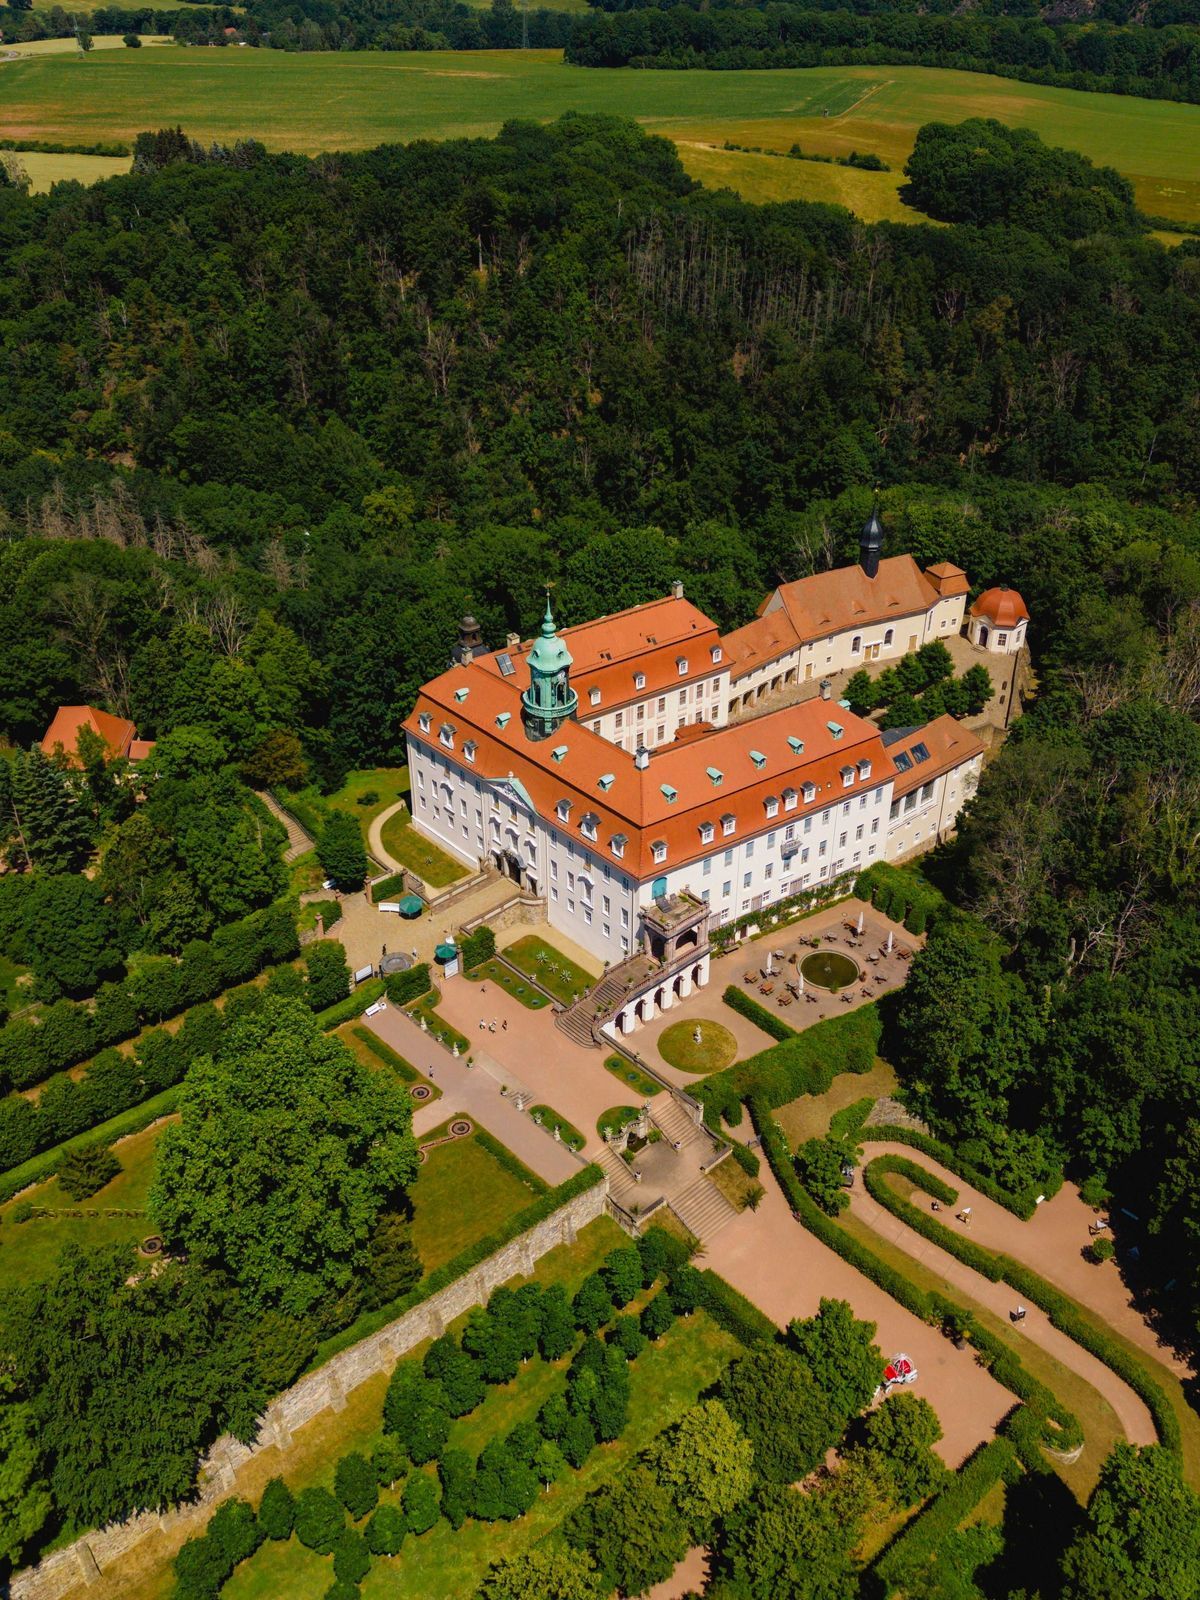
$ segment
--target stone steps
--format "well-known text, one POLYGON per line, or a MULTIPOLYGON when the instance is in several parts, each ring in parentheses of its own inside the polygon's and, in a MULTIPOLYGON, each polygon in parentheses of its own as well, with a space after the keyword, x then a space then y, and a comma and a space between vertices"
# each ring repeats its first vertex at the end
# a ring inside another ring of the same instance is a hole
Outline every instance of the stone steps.
POLYGON ((288 842, 284 852, 284 862, 289 865, 299 857, 314 847, 314 841, 295 818, 281 807, 268 791, 256 791, 258 797, 277 820, 282 823, 287 833, 288 842))
POLYGON ((590 1016, 592 1005, 590 998, 586 997, 572 1006, 555 1013, 554 1019, 556 1026, 570 1038, 573 1043, 585 1048, 599 1048, 592 1033, 590 1016))
POLYGON ((736 1210, 710 1179, 703 1177, 669 1201, 671 1208, 682 1223, 703 1244, 707 1244, 717 1233, 737 1216, 736 1210))
POLYGON ((626 1162, 607 1145, 603 1145, 596 1158, 608 1180, 609 1193, 612 1199, 626 1210, 632 1212, 641 1200, 641 1187, 636 1183, 626 1162))
POLYGON ((683 1148, 706 1140, 707 1136, 688 1111, 670 1091, 662 1091, 649 1102, 651 1119, 669 1142, 683 1148))

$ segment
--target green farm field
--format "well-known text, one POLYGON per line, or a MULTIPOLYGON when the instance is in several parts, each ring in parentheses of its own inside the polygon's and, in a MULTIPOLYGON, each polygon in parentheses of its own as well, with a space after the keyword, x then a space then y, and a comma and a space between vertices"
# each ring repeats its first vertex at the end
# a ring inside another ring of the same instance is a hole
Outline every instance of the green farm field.
POLYGON ((424 138, 493 135, 509 117, 550 119, 572 109, 629 115, 679 142, 685 164, 701 179, 742 189, 753 199, 842 198, 868 217, 902 215, 895 188, 919 126, 931 120, 955 121, 982 115, 1033 128, 1050 142, 1076 149, 1129 175, 1144 211, 1181 220, 1200 220, 1200 106, 1027 85, 987 75, 912 67, 859 67, 717 72, 602 70, 569 67, 556 51, 403 54, 375 52, 314 54, 177 48, 146 51, 110 50, 90 56, 42 55, 0 64, 0 122, 9 136, 81 143, 131 138, 144 128, 179 122, 196 138, 227 140, 254 135, 273 148, 313 152, 424 138), (894 169, 882 175, 722 151, 723 141, 785 151, 795 142, 816 154, 874 151, 894 169))

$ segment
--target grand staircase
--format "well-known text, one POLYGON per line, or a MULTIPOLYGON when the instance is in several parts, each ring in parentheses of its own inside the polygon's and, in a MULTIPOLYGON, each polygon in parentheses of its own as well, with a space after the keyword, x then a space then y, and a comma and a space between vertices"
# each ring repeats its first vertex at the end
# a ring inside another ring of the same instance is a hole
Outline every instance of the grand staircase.
POLYGON ((630 1168, 623 1159, 606 1144, 600 1148, 596 1159, 607 1177, 609 1194, 614 1201, 625 1210, 632 1213, 641 1202, 642 1198, 641 1188, 634 1179, 630 1168))
POLYGON ((684 1226, 703 1244, 707 1244, 719 1231, 737 1216, 736 1210, 709 1178, 701 1177, 689 1187, 670 1199, 669 1205, 684 1226))
POLYGON ((635 991, 656 972, 656 965, 651 958, 638 953, 612 968, 584 995, 571 1006, 555 1014, 555 1023, 574 1042, 586 1048, 598 1048, 592 1025, 597 1018, 603 1020, 619 1007, 631 991, 635 991))
POLYGON ((671 1091, 664 1090, 650 1100, 649 1107, 651 1120, 669 1142, 683 1149, 700 1144, 712 1145, 711 1138, 671 1091))

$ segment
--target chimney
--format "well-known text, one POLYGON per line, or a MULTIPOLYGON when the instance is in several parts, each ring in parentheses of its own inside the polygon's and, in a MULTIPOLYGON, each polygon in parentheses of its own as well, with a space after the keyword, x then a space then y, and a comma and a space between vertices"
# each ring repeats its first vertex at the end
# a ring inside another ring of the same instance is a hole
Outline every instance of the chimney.
POLYGON ((650 757, 649 752, 644 745, 639 744, 634 756, 635 766, 636 770, 644 770, 649 767, 650 757))
POLYGON ((820 698, 825 701, 830 701, 832 698, 832 681, 828 678, 823 678, 819 683, 820 698))
POLYGON ((877 575, 883 540, 883 533, 878 517, 876 504, 864 525, 860 537, 860 565, 868 578, 874 579, 877 575))
POLYGON ((684 598, 684 586, 682 580, 676 579, 671 584, 671 597, 677 600, 684 598))
POLYGON ((505 646, 506 650, 511 651, 519 648, 521 641, 519 633, 509 631, 506 636, 505 646))

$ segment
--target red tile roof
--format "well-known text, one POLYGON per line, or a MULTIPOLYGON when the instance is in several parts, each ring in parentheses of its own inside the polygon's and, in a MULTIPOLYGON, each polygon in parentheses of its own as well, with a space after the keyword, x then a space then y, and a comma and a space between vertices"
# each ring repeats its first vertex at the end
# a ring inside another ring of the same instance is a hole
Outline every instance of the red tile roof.
POLYGON ((984 746, 976 736, 947 713, 910 732, 885 747, 891 764, 895 766, 896 756, 904 752, 910 755, 916 745, 923 745, 929 756, 923 760, 913 759, 910 769, 895 772, 892 799, 897 799, 931 779, 949 771, 983 752, 984 746))
MULTIPOLYGON (((504 679, 478 662, 453 668, 425 686, 404 726, 409 735, 463 772, 491 782, 512 776, 524 787, 541 816, 569 837, 580 838, 640 880, 658 872, 651 846, 658 839, 668 844, 665 866, 675 867, 710 853, 723 837, 720 818, 727 813, 737 819, 735 837, 742 838, 782 825, 895 775, 895 767, 876 727, 829 702, 812 700, 654 752, 644 770, 637 767, 632 756, 580 723, 566 723, 557 734, 537 744, 526 738, 520 715, 521 674, 504 679), (454 730, 454 749, 441 745, 439 730, 446 723, 454 730), (784 790, 801 792, 795 811, 784 810, 784 790), (624 855, 615 858, 610 847, 614 834, 626 837, 624 855), (556 817, 556 808, 563 799, 571 803, 567 821, 556 817), (775 817, 768 817, 765 803, 770 796, 780 801, 775 817), (713 824, 714 840, 702 841, 701 824, 713 824), (588 837, 581 824, 593 816, 596 837, 588 837), (474 762, 466 760, 464 744, 475 741, 474 762), (860 761, 871 763, 869 778, 857 775, 860 761), (813 799, 803 802, 803 785, 813 784, 813 799), (429 732, 420 729, 421 713, 430 715, 429 732), (853 768, 853 782, 844 786, 842 772, 853 768)), ((982 746, 966 734, 959 760, 982 746)))
POLYGON ((968 593, 969 585, 965 573, 962 569, 950 562, 939 562, 925 569, 925 577, 943 598, 968 593))
POLYGON ((723 642, 732 680, 742 677, 768 662, 797 649, 800 641, 789 614, 784 608, 759 614, 754 620, 724 636, 723 642))
POLYGON ((837 568, 780 586, 760 609, 762 615, 777 597, 803 642, 825 637, 856 627, 927 612, 938 598, 938 593, 922 573, 911 554, 881 559, 876 577, 870 579, 860 565, 837 568))
MULTIPOLYGON (((668 691, 719 671, 721 666, 712 660, 712 650, 723 645, 715 624, 689 600, 670 596, 557 631, 573 657, 571 681, 579 696, 580 716, 618 708, 632 701, 668 691), (602 692, 599 704, 593 708, 589 692, 596 687, 602 692), (645 685, 635 687, 635 673, 644 675, 645 685), (681 658, 687 661, 687 670, 681 674, 678 663, 681 658)), ((525 641, 507 651, 524 682, 523 666, 534 641, 525 641)), ((500 676, 497 656, 506 652, 495 652, 478 658, 480 665, 500 676)))
POLYGON ((48 754, 53 753, 56 747, 61 747, 71 766, 82 766, 77 753, 77 741, 82 728, 87 727, 104 740, 111 758, 129 755, 131 742, 136 738, 136 728, 132 722, 87 705, 81 706, 59 706, 41 742, 41 748, 48 754))
POLYGON ((1005 586, 998 586, 984 590, 971 607, 971 616, 983 616, 991 621, 998 627, 1013 627, 1030 617, 1022 597, 1016 590, 1005 586))

